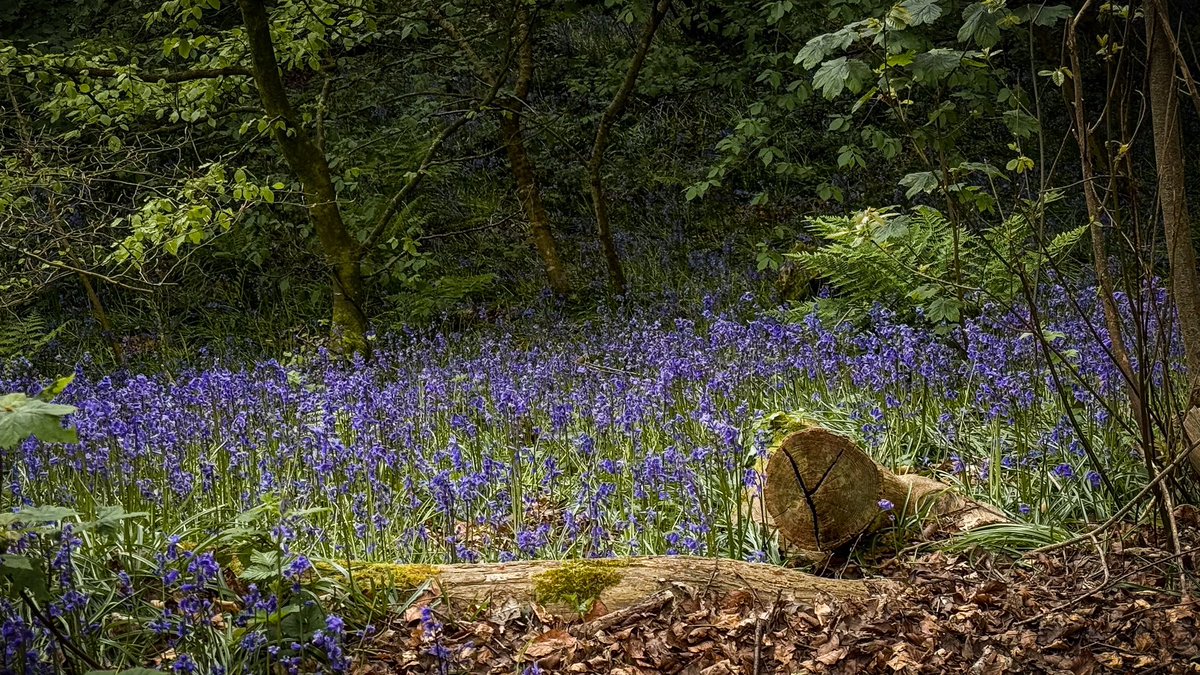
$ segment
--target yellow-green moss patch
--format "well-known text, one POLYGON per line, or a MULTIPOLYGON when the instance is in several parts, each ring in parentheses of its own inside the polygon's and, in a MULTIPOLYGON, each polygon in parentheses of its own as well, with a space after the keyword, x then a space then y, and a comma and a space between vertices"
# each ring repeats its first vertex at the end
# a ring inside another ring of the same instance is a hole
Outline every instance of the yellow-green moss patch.
POLYGON ((556 568, 539 573, 532 577, 536 601, 544 603, 563 602, 578 606, 588 606, 607 589, 619 583, 624 576, 620 569, 627 565, 625 561, 605 560, 579 560, 566 562, 556 568))
MULTIPOLYGON (((438 575, 437 567, 426 564, 398 564, 351 561, 341 568, 349 570, 349 575, 360 590, 367 592, 389 589, 414 589, 438 575)), ((341 574, 342 570, 328 562, 322 561, 315 564, 317 571, 323 574, 341 574)))

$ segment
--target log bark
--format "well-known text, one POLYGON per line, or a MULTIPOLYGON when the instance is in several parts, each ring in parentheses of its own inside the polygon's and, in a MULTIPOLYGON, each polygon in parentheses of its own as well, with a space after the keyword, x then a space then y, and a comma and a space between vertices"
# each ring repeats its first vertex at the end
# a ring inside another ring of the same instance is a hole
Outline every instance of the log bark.
POLYGON ((917 519, 941 532, 957 533, 1008 520, 1001 511, 963 496, 944 483, 914 474, 896 474, 876 462, 852 441, 817 425, 790 433, 768 456, 765 468, 765 486, 763 496, 766 524, 778 529, 781 543, 791 550, 814 552, 832 551, 890 522, 886 515, 917 519))
POLYGON ((561 597, 543 597, 539 591, 547 577, 564 570, 567 578, 593 566, 612 576, 596 598, 611 613, 645 601, 663 591, 673 593, 715 593, 722 596, 740 591, 749 593, 767 601, 777 597, 807 604, 826 598, 845 600, 895 592, 899 586, 886 580, 841 580, 818 577, 794 570, 769 564, 687 556, 646 556, 609 560, 555 561, 542 560, 501 563, 433 565, 431 583, 446 601, 453 605, 470 606, 501 606, 511 601, 524 605, 537 603, 554 613, 572 613, 579 608, 561 597))

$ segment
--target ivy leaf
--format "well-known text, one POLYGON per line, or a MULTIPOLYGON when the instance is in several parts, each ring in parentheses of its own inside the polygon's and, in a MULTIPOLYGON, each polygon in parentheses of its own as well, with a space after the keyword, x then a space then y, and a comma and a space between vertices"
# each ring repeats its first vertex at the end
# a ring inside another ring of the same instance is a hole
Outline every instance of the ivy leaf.
POLYGON ((1000 30, 998 18, 983 2, 976 2, 966 7, 963 12, 964 22, 958 33, 958 40, 962 42, 973 41, 981 47, 990 48, 1000 41, 1000 30))
POLYGON ((914 26, 931 23, 937 20, 942 14, 942 7, 937 0, 906 0, 900 5, 909 13, 909 25, 914 26))
POLYGON ((62 427, 61 418, 76 411, 73 406, 49 403, 35 398, 30 398, 23 394, 16 393, 0 396, 0 448, 14 448, 31 435, 44 442, 57 443, 75 443, 78 439, 74 429, 62 427))

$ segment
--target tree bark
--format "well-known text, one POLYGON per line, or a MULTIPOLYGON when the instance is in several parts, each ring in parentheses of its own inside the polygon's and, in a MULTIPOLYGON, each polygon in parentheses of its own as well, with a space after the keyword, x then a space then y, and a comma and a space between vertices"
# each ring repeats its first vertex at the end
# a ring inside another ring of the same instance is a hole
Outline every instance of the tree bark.
MULTIPOLYGON (((1175 307, 1188 370, 1188 408, 1200 407, 1200 271, 1192 238, 1191 223, 1185 188, 1185 164, 1182 152, 1179 95, 1176 77, 1178 63, 1165 0, 1146 0, 1147 74, 1156 162, 1158 199, 1161 209, 1170 270, 1170 290, 1175 307)), ((1194 470, 1200 474, 1200 447, 1192 451, 1189 460, 1194 470)))
POLYGON ((604 155, 608 145, 611 128, 622 113, 634 88, 658 27, 669 9, 671 0, 659 0, 654 5, 644 27, 639 41, 622 83, 598 123, 594 143, 587 167, 589 185, 597 227, 597 234, 608 271, 610 284, 616 295, 625 295, 627 282, 613 238, 601 173, 604 155))
MULTIPOLYGON (((889 523, 888 515, 917 519, 941 532, 956 533, 1009 520, 999 510, 963 496, 944 483, 914 474, 895 474, 877 463, 849 439, 816 426, 789 433, 767 459, 763 499, 766 515, 764 523, 778 529, 781 542, 792 550, 804 552, 828 552, 853 541, 862 535, 889 523)), ((762 510, 751 505, 751 513, 762 510)))
POLYGON ((126 363, 125 356, 121 342, 115 331, 108 314, 96 290, 87 275, 82 272, 76 272, 78 277, 85 291, 95 317, 100 325, 105 338, 108 342, 113 355, 117 363, 123 367, 126 363))
POLYGON ((534 166, 525 144, 523 134, 523 111, 533 76, 534 64, 532 23, 528 8, 522 3, 518 3, 516 36, 518 59, 518 70, 513 96, 504 101, 500 126, 502 137, 517 187, 517 195, 529 223, 532 241, 542 260, 551 290, 558 296, 570 295, 571 290, 541 197, 534 166))
POLYGON ((874 581, 828 579, 769 564, 687 556, 646 556, 618 559, 563 561, 540 560, 523 562, 415 566, 401 572, 406 577, 417 575, 430 581, 445 600, 453 605, 499 607, 509 602, 527 605, 536 602, 552 612, 567 614, 578 611, 578 604, 562 598, 560 594, 546 595, 546 586, 570 596, 573 583, 591 587, 598 595, 587 592, 576 600, 599 601, 609 613, 633 606, 662 591, 677 593, 682 589, 697 593, 713 592, 724 596, 741 590, 765 599, 778 597, 807 604, 824 597, 840 599, 864 598, 896 591, 899 585, 883 580, 874 581))
POLYGON ((270 22, 263 0, 238 0, 246 29, 255 80, 265 112, 272 118, 272 133, 290 167, 302 183, 310 217, 331 271, 333 300, 332 317, 333 338, 347 352, 368 353, 367 322, 362 306, 363 290, 360 248, 343 221, 326 157, 312 141, 292 108, 283 85, 270 34, 270 22))

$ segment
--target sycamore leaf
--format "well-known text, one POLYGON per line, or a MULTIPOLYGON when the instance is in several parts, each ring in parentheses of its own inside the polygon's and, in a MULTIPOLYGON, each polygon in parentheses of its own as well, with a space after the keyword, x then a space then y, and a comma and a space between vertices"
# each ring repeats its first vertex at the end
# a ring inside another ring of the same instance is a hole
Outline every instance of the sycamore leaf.
POLYGON ((908 22, 910 26, 914 26, 931 23, 937 20, 942 14, 942 8, 938 0, 905 0, 900 6, 909 13, 909 18, 908 22))
POLYGON ((0 396, 0 448, 14 448, 31 435, 44 442, 57 443, 77 443, 77 436, 74 429, 64 428, 61 423, 61 418, 76 411, 73 406, 49 403, 35 398, 30 398, 23 394, 18 393, 0 396))
POLYGON ((899 184, 909 188, 906 193, 906 198, 911 199, 916 196, 923 193, 929 193, 938 188, 939 184, 938 176, 934 172, 928 171, 908 174, 900 179, 899 184))
POLYGON ((1016 9, 1014 13, 1023 21, 1031 21, 1035 26, 1048 27, 1053 26, 1063 20, 1071 17, 1073 13, 1071 7, 1067 5, 1056 5, 1044 6, 1037 3, 1032 3, 1016 9))
POLYGON ((825 60, 827 56, 836 51, 845 49, 851 45, 855 38, 855 33, 846 27, 838 31, 817 36, 809 40, 794 59, 794 63, 801 64, 804 69, 811 69, 825 60))
POLYGON ((965 8, 963 12, 964 22, 957 35, 959 42, 973 41, 981 47, 990 48, 999 42, 1000 38, 999 16, 991 11, 983 2, 975 2, 965 8))
POLYGON ((825 62, 813 76, 813 88, 820 90, 826 98, 831 99, 846 90, 856 93, 862 90, 863 85, 867 78, 871 76, 871 70, 863 61, 841 57, 825 62))
POLYGON ((958 68, 963 62, 967 52, 943 48, 937 48, 917 55, 914 59, 912 65, 913 79, 920 84, 935 83, 941 80, 958 68))

